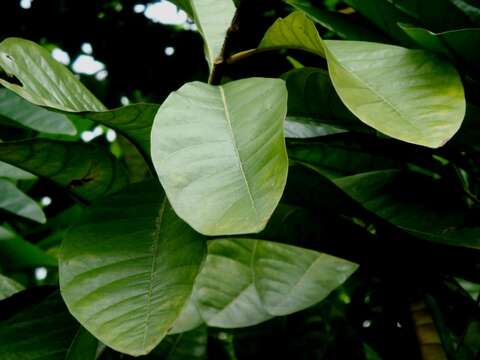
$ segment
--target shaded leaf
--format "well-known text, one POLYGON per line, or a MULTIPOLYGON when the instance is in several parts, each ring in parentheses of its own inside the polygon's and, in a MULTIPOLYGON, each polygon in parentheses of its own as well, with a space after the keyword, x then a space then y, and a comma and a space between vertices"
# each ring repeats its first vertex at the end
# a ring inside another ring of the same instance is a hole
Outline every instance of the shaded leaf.
POLYGON ((415 24, 415 19, 398 9, 392 2, 385 0, 346 0, 345 2, 359 12, 363 16, 368 19, 386 34, 393 39, 399 42, 400 45, 409 46, 413 44, 412 40, 396 25, 399 22, 415 24))
POLYGON ((3 360, 64 360, 70 344, 78 328, 77 324, 68 312, 59 294, 56 293, 49 296, 39 304, 30 307, 6 321, 0 322, 0 358, 3 360))
POLYGON ((16 269, 22 269, 43 266, 49 266, 53 267, 57 266, 57 260, 40 249, 4 227, 0 227, 0 260, 3 268, 15 270, 16 269))
POLYGON ((344 103, 360 120, 385 134, 403 141, 434 148, 441 146, 452 137, 460 127, 464 116, 466 107, 463 88, 459 75, 453 66, 431 54, 421 50, 410 50, 395 46, 373 43, 327 40, 325 44, 330 77, 337 92, 344 103))
POLYGON ((66 355, 65 360, 96 360, 96 355, 98 343, 98 340, 90 334, 87 330, 82 327, 80 327, 73 340, 70 346, 66 355))
POLYGON ((283 128, 287 104, 287 92, 283 81, 277 79, 248 78, 217 87, 197 82, 189 83, 170 95, 157 113, 152 131, 152 158, 156 171, 170 201, 177 214, 199 232, 209 235, 233 234, 257 232, 262 230, 279 201, 285 184, 288 167, 283 128))
POLYGON ((193 330, 179 334, 167 336, 157 348, 153 350, 151 354, 146 359, 182 360, 207 359, 207 343, 208 339, 207 328, 204 326, 200 326, 193 330))
POLYGON ((7 277, 1 274, 0 275, 0 300, 3 300, 23 290, 25 287, 14 280, 7 277))
POLYGON ((307 0, 287 0, 287 2, 295 8, 304 12, 312 18, 315 21, 327 29, 334 32, 340 37, 349 40, 357 40, 381 42, 388 42, 387 38, 383 36, 379 33, 354 22, 350 16, 336 12, 331 12, 314 5, 314 2, 307 0))
POLYGON ((120 161, 115 158, 104 148, 90 144, 57 141, 51 140, 34 139, 24 141, 0 143, 0 160, 20 168, 38 176, 49 179, 61 186, 66 188, 80 198, 86 201, 92 201, 117 191, 128 183, 127 173, 120 161))
POLYGON ((469 213, 449 191, 423 176, 410 174, 406 174, 393 170, 385 170, 383 171, 376 171, 335 179, 334 183, 356 201, 376 215, 417 237, 432 241, 453 245, 480 248, 480 228, 474 223, 469 222, 469 213), (412 192, 413 187, 416 191, 412 192))
POLYGON ((464 62, 473 66, 477 66, 480 61, 480 54, 476 51, 471 51, 480 41, 480 29, 475 28, 454 30, 438 33, 434 33, 426 29, 405 24, 398 24, 417 44, 426 49, 446 56, 454 59, 456 58, 464 62))
POLYGON ((46 223, 46 218, 40 206, 35 201, 20 190, 11 182, 8 180, 0 179, 0 209, 1 209, 18 216, 41 223, 46 223))
POLYGON ((12 120, 17 123, 23 126, 40 132, 52 134, 75 135, 77 131, 72 122, 64 115, 50 111, 34 105, 30 103, 14 93, 6 89, 0 89, 0 115, 12 120))
POLYGON ((174 323, 190 296, 195 278, 203 260, 205 243, 202 238, 176 216, 159 186, 152 183, 140 183, 132 186, 107 199, 96 203, 85 220, 71 229, 67 234, 60 253, 60 283, 62 294, 71 312, 85 328, 107 345, 119 351, 136 356, 150 352, 165 336, 174 323))

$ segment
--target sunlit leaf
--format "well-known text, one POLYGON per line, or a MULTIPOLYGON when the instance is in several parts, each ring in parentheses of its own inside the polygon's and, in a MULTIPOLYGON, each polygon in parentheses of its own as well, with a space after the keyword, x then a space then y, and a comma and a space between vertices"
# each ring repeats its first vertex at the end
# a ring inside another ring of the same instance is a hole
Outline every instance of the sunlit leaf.
POLYGON ((23 290, 24 286, 12 279, 0 274, 0 300, 2 300, 18 292, 23 290))
POLYGON ((210 67, 211 69, 215 61, 220 54, 223 45, 227 30, 231 24, 235 11, 235 6, 232 0, 190 0, 190 4, 193 11, 193 16, 196 24, 204 40, 205 54, 210 67))
POLYGON ((332 256, 293 246, 260 240, 246 239, 223 239, 210 241, 206 263, 197 279, 194 290, 194 298, 203 319, 211 326, 228 328, 250 326, 264 321, 274 316, 284 315, 299 311, 322 300, 334 289, 346 280, 356 270, 357 265, 332 256))
POLYGON ((279 201, 285 184, 288 167, 283 130, 287 104, 287 92, 283 81, 277 79, 248 78, 217 87, 197 82, 187 84, 169 96, 157 113, 152 132, 152 159, 161 182, 171 203, 177 214, 199 232, 209 235, 233 234, 257 232, 262 230, 279 201))
POLYGON ((158 185, 141 183, 133 186, 107 199, 96 203, 85 220, 71 229, 67 234, 61 250, 60 261, 60 283, 62 294, 71 312, 86 329, 111 348, 132 355, 147 354, 166 336, 190 296, 195 278, 203 260, 205 243, 203 239, 176 216, 158 185))
POLYGON ((46 217, 38 203, 20 190, 11 182, 8 180, 0 179, 0 209, 24 218, 41 223, 46 223, 46 217))

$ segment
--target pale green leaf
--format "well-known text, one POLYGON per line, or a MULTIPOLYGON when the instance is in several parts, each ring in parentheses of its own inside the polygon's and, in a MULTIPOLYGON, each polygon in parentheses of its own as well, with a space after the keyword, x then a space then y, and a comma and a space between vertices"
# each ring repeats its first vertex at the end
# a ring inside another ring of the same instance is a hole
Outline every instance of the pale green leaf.
POLYGON ((325 57, 322 41, 312 21, 310 21, 302 11, 295 11, 284 19, 277 19, 275 23, 268 29, 258 47, 259 49, 278 48, 288 48, 299 49, 311 52, 320 56, 325 57))
POLYGON ((464 116, 466 106, 463 87, 458 73, 454 67, 432 54, 421 50, 412 50, 390 45, 362 42, 326 40, 325 45, 330 77, 337 92, 344 103, 360 120, 387 135, 403 141, 434 148, 441 146, 453 136, 460 127, 464 116))
MULTIPOLYGON (((56 293, 49 296, 39 304, 31 306, 6 321, 0 322, 0 359, 5 360, 65 360, 65 356, 79 326, 70 315, 67 310, 59 294, 56 293)), ((89 358, 81 358, 86 360, 89 358)))
POLYGON ((189 83, 169 96, 157 113, 152 131, 152 159, 159 178, 176 213, 196 230, 207 235, 217 235, 259 232, 263 229, 280 199, 286 181, 288 166, 283 129, 287 103, 287 94, 284 82, 277 79, 249 78, 218 86, 213 86, 197 82, 189 83))
POLYGON ((357 265, 342 259, 308 249, 266 241, 257 241, 253 254, 252 264, 256 289, 265 308, 269 314, 277 316, 287 315, 302 310, 315 304, 326 297, 332 291, 339 286, 357 269, 357 265))
POLYGON ((3 116, 23 126, 40 132, 52 134, 75 135, 76 133, 76 129, 72 122, 65 116, 59 113, 53 112, 34 105, 25 100, 13 92, 6 89, 0 89, 0 116, 3 116))
POLYGON ((205 54, 209 65, 211 69, 221 52, 226 34, 235 14, 235 6, 232 0, 190 0, 190 4, 193 11, 193 16, 196 24, 204 40, 205 48, 205 54))
POLYGON ((40 223, 46 223, 46 217, 38 203, 17 188, 10 180, 0 179, 0 209, 21 217, 40 223))
POLYGON ((95 204, 86 219, 68 232, 62 246, 60 257, 60 284, 63 297, 71 312, 85 328, 108 346, 125 353, 136 356, 150 352, 166 335, 175 322, 191 294, 193 283, 204 257, 205 243, 201 235, 197 234, 176 216, 159 186, 152 183, 143 183, 134 185, 111 197, 95 204))
POLYGON ((7 277, 1 274, 0 275, 0 300, 6 299, 7 298, 24 289, 24 286, 20 284, 14 280, 7 277))
POLYGON ((14 166, 4 162, 0 161, 0 177, 4 178, 8 178, 16 180, 29 180, 34 179, 37 177, 36 176, 32 174, 14 166))
POLYGON ((304 309, 322 300, 334 289, 343 283, 356 269, 357 265, 332 256, 293 246, 261 240, 229 238, 209 241, 207 260, 196 282, 193 295, 201 315, 209 326, 229 328, 250 326, 267 320, 274 316, 287 315, 304 309))
POLYGON ((52 267, 57 266, 57 260, 53 257, 49 255, 33 244, 25 240, 18 235, 4 227, 0 226, 0 264, 7 269, 16 270, 43 266, 52 267))
POLYGON ((334 127, 330 125, 317 123, 314 119, 309 118, 297 117, 287 117, 285 123, 285 138, 310 138, 340 133, 344 132, 344 130, 334 127))
POLYGON ((70 112, 97 111, 102 111, 106 109, 95 96, 64 66, 52 58, 47 50, 30 41, 18 38, 8 38, 0 43, 0 66, 8 75, 13 76, 20 81, 22 85, 0 79, 0 84, 15 92, 33 104, 70 112))
POLYGON ((98 340, 90 334, 87 330, 82 327, 80 327, 71 344, 66 355, 65 360, 96 360, 96 356, 98 344, 98 340))
POLYGON ((91 144, 36 139, 21 141, 0 143, 0 160, 20 168, 40 177, 48 178, 61 186, 66 188, 78 197, 86 201, 92 201, 117 191, 128 183, 127 173, 122 163, 111 155, 107 149, 91 144))

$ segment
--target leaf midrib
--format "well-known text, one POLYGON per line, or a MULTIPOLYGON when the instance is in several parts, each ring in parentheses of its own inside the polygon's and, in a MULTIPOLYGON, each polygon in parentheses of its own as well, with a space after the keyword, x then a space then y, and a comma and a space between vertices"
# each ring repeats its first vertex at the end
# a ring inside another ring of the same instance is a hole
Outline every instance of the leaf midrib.
POLYGON ((240 171, 248 194, 251 205, 256 217, 258 218, 258 213, 253 196, 251 190, 250 185, 248 182, 238 148, 233 129, 228 105, 223 86, 219 86, 219 89, 223 105, 228 131, 239 166, 240 171))

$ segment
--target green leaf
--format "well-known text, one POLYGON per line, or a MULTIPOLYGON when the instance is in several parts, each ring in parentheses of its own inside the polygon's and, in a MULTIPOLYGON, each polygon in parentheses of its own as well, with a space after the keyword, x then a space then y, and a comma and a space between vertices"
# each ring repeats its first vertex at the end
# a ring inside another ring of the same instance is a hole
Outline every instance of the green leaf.
POLYGON ((65 360, 95 360, 98 344, 98 340, 90 334, 87 330, 82 327, 80 327, 71 344, 66 355, 65 360))
POLYGON ((344 260, 310 250, 283 244, 260 240, 227 238, 209 241, 207 260, 196 282, 193 295, 202 317, 209 326, 228 328, 250 326, 269 319, 274 316, 285 315, 304 309, 322 300, 335 288, 345 281, 356 269, 356 265, 344 260))
POLYGON ((2 194, 0 198, 0 209, 1 209, 21 217, 41 223, 45 223, 46 219, 45 215, 39 205, 32 199, 16 187, 10 180, 0 179, 0 194, 2 194))
POLYGON ((477 66, 480 61, 480 56, 479 52, 471 50, 480 42, 480 29, 476 28, 455 30, 438 33, 434 33, 426 29, 412 26, 405 24, 398 24, 417 44, 426 49, 446 56, 453 59, 457 58, 457 59, 473 66, 477 66))
POLYGON ((70 112, 97 111, 102 111, 106 109, 87 88, 77 80, 73 74, 64 66, 52 58, 47 50, 30 41, 18 38, 8 38, 0 43, 0 66, 7 74, 16 78, 22 85, 0 79, 0 84, 15 92, 33 104, 70 112))
POLYGON ((335 12, 328 11, 314 5, 312 1, 304 0, 288 0, 286 1, 296 9, 304 12, 312 18, 313 20, 327 29, 334 32, 340 37, 349 40, 357 40, 381 42, 388 42, 387 38, 381 34, 359 24, 354 22, 351 16, 335 12))
POLYGON ((236 11, 235 6, 232 0, 190 0, 191 7, 193 11, 193 16, 196 24, 204 40, 205 48, 205 54, 211 70, 215 61, 220 54, 223 45, 227 30, 229 27, 236 11))
POLYGON ((208 335, 206 326, 201 326, 193 330, 175 335, 167 336, 157 348, 153 350, 149 357, 147 356, 146 360, 155 360, 159 359, 170 360, 193 360, 197 359, 200 360, 207 359, 207 347, 208 335))
POLYGON ((101 112, 93 112, 82 114, 89 119, 114 129, 123 135, 133 143, 141 152, 145 159, 149 159, 150 145, 150 134, 155 114, 160 106, 156 104, 138 103, 107 111, 101 112))
POLYGON ((4 162, 0 161, 0 178, 8 178, 16 180, 31 180, 36 178, 36 176, 16 167, 4 162))
POLYGON ((72 122, 64 115, 46 110, 30 103, 14 93, 6 89, 0 89, 0 115, 12 120, 17 123, 23 126, 40 132, 52 134, 75 135, 77 131, 72 122))
POLYGON ((314 119, 309 118, 295 117, 287 117, 285 123, 285 138, 310 138, 334 134, 340 133, 344 132, 344 130, 325 124, 321 124, 317 123, 314 119))
POLYGON ((60 284, 63 297, 71 312, 86 329, 111 348, 135 356, 148 353, 167 335, 190 296, 195 278, 203 260, 206 245, 203 239, 176 216, 159 186, 152 183, 140 183, 132 186, 107 199, 95 203, 86 219, 71 229, 67 234, 60 253, 60 284))
POLYGON ((287 105, 287 93, 284 82, 278 79, 248 78, 217 87, 197 82, 189 83, 170 95, 160 108, 155 118, 152 134, 152 159, 159 178, 176 213, 196 230, 206 235, 217 235, 259 232, 263 229, 281 197, 287 176, 288 164, 283 129, 287 105))
MULTIPOLYGON (((133 142, 147 160, 149 159, 150 140, 149 138, 154 116, 159 105, 142 103, 134 104, 111 110, 107 110, 82 84, 82 83, 63 66, 53 59, 45 49, 30 41, 11 37, 0 44, 0 68, 3 67, 6 72, 12 74, 25 85, 21 86, 8 83, 0 79, 0 83, 32 103, 64 112, 75 113, 84 121, 86 119, 93 120, 116 130, 133 142), (26 66, 31 63, 40 63, 40 67, 26 66)), ((62 116, 54 113, 47 112, 56 116, 62 116)))
POLYGON ((342 259, 307 249, 265 241, 258 241, 253 251, 252 267, 253 267, 255 285, 264 307, 269 314, 277 316, 287 315, 307 308, 327 297, 329 293, 339 286, 357 269, 357 265, 342 259))
POLYGON ((193 0, 172 0, 171 2, 173 3, 186 12, 189 16, 193 18, 193 10, 191 5, 191 1, 193 0))
POLYGON ((404 174, 395 170, 386 170, 363 173, 335 179, 334 183, 361 205, 381 218, 417 237, 428 240, 453 245, 480 248, 480 227, 468 221, 471 215, 459 202, 455 195, 451 193, 451 189, 441 187, 430 179, 424 176, 409 174, 404 174))
POLYGON ((479 26, 480 24, 480 6, 478 6, 478 3, 474 5, 470 3, 475 1, 476 0, 471 1, 465 0, 450 0, 450 2, 454 5, 466 15, 475 25, 479 26))
POLYGON ((312 21, 310 21, 302 11, 295 11, 284 19, 277 19, 273 25, 268 29, 258 47, 259 49, 276 48, 290 48, 299 49, 313 53, 320 56, 325 57, 322 41, 312 21))
POLYGON ((288 93, 288 116, 299 117, 310 119, 313 123, 326 124, 339 128, 364 132, 372 132, 369 128, 362 123, 351 113, 338 96, 326 71, 316 68, 305 68, 292 70, 281 76, 286 82, 288 93))
POLYGON ((459 75, 453 66, 431 54, 421 50, 411 50, 395 46, 361 42, 326 40, 325 45, 330 77, 338 94, 346 106, 361 120, 368 125, 385 134, 403 141, 434 148, 441 146, 452 137, 460 127, 464 116, 466 107, 463 87, 459 75))
POLYGON ((23 290, 24 286, 13 280, 1 274, 0 275, 0 300, 3 300, 23 290))
POLYGON ((89 202, 117 191, 128 183, 127 173, 123 165, 104 148, 91 144, 64 142, 49 140, 35 139, 23 141, 0 143, 0 160, 20 168, 38 176, 49 179, 61 186, 66 188, 82 200, 89 202))
POLYGON ((30 243, 6 228, 0 226, 0 262, 3 268, 14 270, 30 268, 42 266, 53 267, 57 267, 57 260, 53 257, 44 252, 35 245, 30 243))
POLYGON ((6 321, 0 322, 0 358, 3 360, 64 360, 70 344, 78 328, 77 324, 68 312, 59 294, 57 293, 49 296, 39 304, 30 307, 11 318, 6 321))
MULTIPOLYGON (((393 39, 399 42, 400 45, 407 46, 411 46, 413 42, 397 25, 398 22, 415 24, 416 23, 415 19, 398 9, 392 2, 385 0, 346 0, 345 2, 355 9, 363 16, 368 19, 386 34, 393 39)), ((426 2, 428 1, 420 0, 426 2)))

